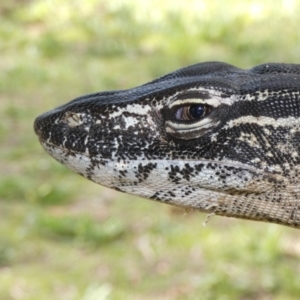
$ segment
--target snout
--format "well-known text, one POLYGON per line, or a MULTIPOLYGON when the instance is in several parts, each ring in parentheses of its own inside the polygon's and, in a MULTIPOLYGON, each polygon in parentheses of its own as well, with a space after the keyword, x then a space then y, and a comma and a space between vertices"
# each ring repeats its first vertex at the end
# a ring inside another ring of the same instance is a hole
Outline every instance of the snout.
POLYGON ((44 141, 48 140, 51 136, 51 134, 53 131, 53 127, 57 124, 57 120, 60 118, 60 114, 57 108, 52 110, 44 113, 40 115, 35 119, 33 127, 35 132, 39 138, 40 141, 44 141))

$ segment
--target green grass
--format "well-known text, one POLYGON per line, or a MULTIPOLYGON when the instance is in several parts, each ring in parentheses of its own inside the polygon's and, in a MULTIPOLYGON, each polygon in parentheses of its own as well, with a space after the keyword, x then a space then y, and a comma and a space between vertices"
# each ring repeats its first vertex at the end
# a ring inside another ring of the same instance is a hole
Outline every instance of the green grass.
POLYGON ((0 144, 1 167, 0 182, 0 299, 52 299, 98 299, 274 299, 279 300, 300 299, 300 238, 297 230, 276 225, 216 217, 212 218, 206 227, 201 226, 206 216, 197 212, 188 213, 160 204, 125 195, 100 187, 72 173, 49 157, 40 146, 32 128, 35 116, 80 95, 102 90, 123 89, 139 85, 185 65, 208 60, 222 60, 244 68, 265 62, 299 62, 300 41, 299 26, 300 5, 295 1, 227 1, 225 6, 223 1, 135 1, 131 0, 97 1, 22 1, 14 0, 0 5, 1 24, 0 29, 0 144))

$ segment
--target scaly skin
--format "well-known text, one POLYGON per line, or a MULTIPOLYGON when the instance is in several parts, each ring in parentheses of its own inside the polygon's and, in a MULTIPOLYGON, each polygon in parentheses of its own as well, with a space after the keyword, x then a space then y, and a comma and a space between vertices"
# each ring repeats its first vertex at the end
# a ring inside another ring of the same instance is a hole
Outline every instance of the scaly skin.
POLYGON ((38 117, 35 121, 34 128, 44 149, 57 160, 75 172, 99 184, 124 192, 137 195, 169 204, 198 210, 219 215, 270 222, 300 228, 299 172, 300 166, 300 65, 276 64, 264 64, 247 70, 243 70, 224 63, 213 62, 194 65, 176 71, 142 86, 124 91, 103 92, 80 97, 38 117))

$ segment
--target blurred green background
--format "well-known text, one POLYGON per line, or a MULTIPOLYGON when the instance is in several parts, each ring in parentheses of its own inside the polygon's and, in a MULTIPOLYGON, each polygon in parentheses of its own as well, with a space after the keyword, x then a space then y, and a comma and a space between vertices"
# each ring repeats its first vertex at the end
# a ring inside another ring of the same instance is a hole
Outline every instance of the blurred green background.
POLYGON ((205 228, 202 224, 206 216, 198 212, 184 212, 165 205, 114 192, 91 183, 61 166, 44 152, 32 130, 33 121, 36 116, 79 95, 103 90, 124 89, 139 85, 181 67, 198 62, 212 60, 224 61, 245 68, 264 62, 299 62, 300 38, 300 2, 291 0, 239 1, 195 0, 175 1, 93 0, 79 1, 55 0, 49 1, 11 0, 0 3, 0 142, 1 169, 0 180, 0 299, 52 299, 82 299, 87 300, 122 299, 300 299, 300 231, 276 225, 218 217, 212 218, 205 228))

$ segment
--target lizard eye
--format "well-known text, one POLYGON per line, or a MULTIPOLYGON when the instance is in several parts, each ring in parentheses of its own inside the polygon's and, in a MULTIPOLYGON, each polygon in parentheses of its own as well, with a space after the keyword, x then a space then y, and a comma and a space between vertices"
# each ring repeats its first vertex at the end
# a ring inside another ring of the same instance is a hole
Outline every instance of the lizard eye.
POLYGON ((198 120, 207 115, 208 111, 208 109, 205 105, 201 104, 189 104, 191 105, 186 105, 175 108, 174 115, 175 120, 182 121, 189 121, 198 120))
POLYGON ((212 113, 214 109, 218 107, 220 102, 218 97, 204 92, 194 91, 177 95, 170 101, 165 109, 164 113, 166 120, 165 124, 167 133, 176 138, 185 140, 197 138, 209 131, 217 124, 217 120, 212 113))

